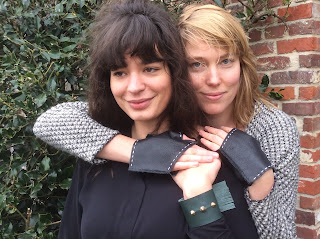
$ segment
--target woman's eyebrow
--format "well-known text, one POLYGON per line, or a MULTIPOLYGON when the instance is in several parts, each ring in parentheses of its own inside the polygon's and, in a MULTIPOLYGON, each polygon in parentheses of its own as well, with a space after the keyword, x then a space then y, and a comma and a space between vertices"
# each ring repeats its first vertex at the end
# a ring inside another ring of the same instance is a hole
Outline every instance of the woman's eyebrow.
POLYGON ((159 59, 161 58, 157 59, 145 60, 142 60, 140 64, 142 64, 147 65, 145 64, 159 63, 164 62, 164 59, 159 59))

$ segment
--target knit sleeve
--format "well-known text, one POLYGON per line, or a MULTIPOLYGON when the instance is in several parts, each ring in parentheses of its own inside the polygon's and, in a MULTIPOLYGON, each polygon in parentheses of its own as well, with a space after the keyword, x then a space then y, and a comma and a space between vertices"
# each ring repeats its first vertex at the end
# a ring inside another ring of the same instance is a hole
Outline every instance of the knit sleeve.
POLYGON ((58 104, 42 114, 36 121, 33 128, 33 131, 36 136, 50 145, 74 155, 92 163, 101 163, 101 160, 95 158, 95 156, 103 147, 107 143, 115 136, 119 133, 118 131, 105 127, 88 116, 88 104, 85 102, 68 102, 66 103, 58 104))
POLYGON ((274 172, 274 187, 267 197, 262 200, 250 200, 248 191, 246 191, 246 197, 249 208, 256 225, 260 238, 273 238, 292 239, 296 238, 295 216, 298 182, 299 161, 300 149, 300 144, 298 131, 294 120, 283 112, 278 110, 267 110, 264 108, 262 113, 258 114, 248 127, 247 132, 260 141, 261 147, 266 154, 272 165, 274 172))

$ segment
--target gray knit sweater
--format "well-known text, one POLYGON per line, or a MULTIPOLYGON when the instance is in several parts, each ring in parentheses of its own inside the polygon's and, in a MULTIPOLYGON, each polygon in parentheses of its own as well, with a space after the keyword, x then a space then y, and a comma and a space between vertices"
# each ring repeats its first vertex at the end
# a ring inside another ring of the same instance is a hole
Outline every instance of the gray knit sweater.
MULTIPOLYGON (((297 238, 295 224, 295 213, 298 183, 298 176, 300 145, 298 132, 294 120, 282 111, 275 109, 270 109, 265 105, 261 103, 257 103, 255 108, 256 112, 255 116, 247 127, 246 132, 255 138, 259 141, 263 150, 272 164, 274 171, 275 183, 273 189, 265 199, 257 201, 249 199, 248 191, 246 191, 246 198, 258 231, 260 238, 281 239, 292 239, 297 238)), ((33 129, 35 135, 52 146, 70 153, 87 161, 94 163, 98 163, 107 162, 104 160, 96 159, 95 156, 103 147, 107 143, 120 132, 105 127, 96 122, 88 116, 88 105, 84 102, 71 102, 58 105, 50 109, 39 117, 36 122, 33 129)))

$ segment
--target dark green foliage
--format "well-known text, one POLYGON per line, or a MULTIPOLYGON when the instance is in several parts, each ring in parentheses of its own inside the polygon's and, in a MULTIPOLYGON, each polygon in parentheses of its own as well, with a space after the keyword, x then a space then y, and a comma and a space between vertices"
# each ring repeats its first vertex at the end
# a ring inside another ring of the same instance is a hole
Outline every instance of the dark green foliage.
MULTIPOLYGON (((284 90, 285 89, 281 89, 278 91, 276 91, 273 89, 272 88, 270 92, 268 92, 268 96, 271 98, 275 99, 276 100, 281 100, 284 96, 280 92, 284 90)), ((261 83, 259 86, 259 88, 261 92, 265 92, 267 88, 269 85, 269 77, 266 75, 265 74, 262 78, 261 83)))
POLYGON ((66 195, 72 176, 74 159, 50 147, 35 138, 32 132, 32 127, 35 120, 41 113, 57 103, 79 99, 85 95, 85 84, 86 76, 84 68, 87 60, 88 50, 84 35, 93 18, 98 5, 97 1, 87 0, 76 0, 62 1, 58 4, 53 1, 19 0, 0 1, 0 126, 0 176, 1 180, 0 195, 0 238, 56 238, 57 232, 66 195))

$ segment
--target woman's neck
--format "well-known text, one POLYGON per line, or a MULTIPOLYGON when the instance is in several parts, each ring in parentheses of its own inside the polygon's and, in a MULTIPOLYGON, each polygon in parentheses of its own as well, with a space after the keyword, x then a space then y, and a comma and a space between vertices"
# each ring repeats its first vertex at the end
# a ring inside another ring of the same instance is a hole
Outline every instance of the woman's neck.
POLYGON ((149 134, 159 134, 163 132, 168 130, 168 125, 169 125, 167 121, 161 123, 159 129, 157 123, 158 122, 139 121, 134 121, 134 123, 132 127, 132 138, 137 139, 143 139, 149 134))
POLYGON ((210 126, 217 128, 221 128, 221 126, 224 126, 234 128, 236 127, 236 124, 234 120, 232 108, 230 109, 232 110, 227 110, 219 114, 209 115, 209 120, 210 126))

